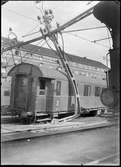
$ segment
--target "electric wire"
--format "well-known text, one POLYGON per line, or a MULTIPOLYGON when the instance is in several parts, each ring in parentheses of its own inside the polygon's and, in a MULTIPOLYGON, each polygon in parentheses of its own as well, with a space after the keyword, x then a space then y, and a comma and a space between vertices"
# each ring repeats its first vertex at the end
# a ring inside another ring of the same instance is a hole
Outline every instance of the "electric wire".
MULTIPOLYGON (((69 21, 64 24, 58 28, 52 31, 52 33, 56 33, 62 30, 63 30, 68 27, 81 20, 85 18, 86 17, 87 17, 92 14, 93 10, 94 7, 91 7, 91 8, 82 13, 69 21)), ((43 36, 37 38, 24 42, 22 42, 18 45, 21 46, 25 45, 31 43, 32 43, 39 40, 43 39, 43 36)), ((16 47, 16 44, 15 46, 6 48, 7 49, 3 49, 2 53, 8 50, 12 50, 11 49, 16 47)))
POLYGON ((75 32, 80 31, 91 30, 95 29, 106 28, 106 26, 101 26, 99 27, 92 27, 81 29, 70 30, 66 31, 62 31, 62 33, 75 32))
MULTIPOLYGON (((52 48, 47 41, 47 40, 46 38, 46 43, 48 46, 54 53, 55 54, 57 55, 57 51, 52 48)), ((60 64, 60 63, 59 62, 59 64, 60 64)))
MULTIPOLYGON (((62 33, 60 33, 62 40, 63 52, 63 56, 65 57, 65 52, 64 39, 62 33)), ((66 57, 68 57, 68 60, 69 58, 67 54, 66 57)), ((67 58, 65 59, 67 60, 67 58)))
POLYGON ((105 38, 104 38, 92 41, 92 42, 96 43, 98 41, 106 40, 112 38, 110 36, 105 38))
POLYGON ((27 34, 22 36, 23 38, 30 35, 34 34, 39 32, 40 31, 34 32, 31 34, 29 34, 39 26, 40 25, 37 25, 27 33, 25 33, 27 34))
MULTIPOLYGON (((44 41, 42 40, 40 41, 39 41, 31 51, 29 51, 32 55, 32 51, 34 53, 35 52, 37 48, 35 47, 37 46, 44 41), (35 50, 35 48, 36 48, 36 49, 35 50)), ((26 53, 23 57, 24 59, 26 57, 26 53)), ((41 47, 43 44, 40 46, 41 47)))
MULTIPOLYGON (((45 40, 47 45, 53 52, 57 54, 55 50, 51 47, 46 38, 45 40)), ((49 38, 48 39, 49 41, 49 38)))
POLYGON ((63 53, 64 51, 64 39, 62 33, 59 33, 61 37, 62 43, 63 53))
POLYGON ((65 48, 63 35, 64 34, 60 33, 62 40, 63 52, 63 56, 64 56, 66 60, 67 61, 68 61, 67 58, 67 56, 69 60, 69 58, 68 54, 66 54, 66 58, 65 55, 65 48))
POLYGON ((19 13, 15 11, 8 8, 7 9, 7 10, 18 15, 28 19, 30 19, 37 22, 37 20, 33 19, 33 18, 19 13))
POLYGON ((89 41, 87 42, 93 43, 97 45, 104 46, 102 47, 109 48, 108 46, 101 44, 92 42, 92 41, 86 38, 79 35, 74 34, 70 33, 68 33, 68 34, 76 37, 82 40, 89 41))
MULTIPOLYGON (((44 13, 43 8, 43 2, 41 7, 42 8, 40 8, 36 6, 36 8, 40 10, 42 17, 44 13)), ((34 2, 37 3, 41 3, 39 2, 34 2)))
POLYGON ((42 10, 44 14, 44 1, 40 1, 42 2, 42 10))

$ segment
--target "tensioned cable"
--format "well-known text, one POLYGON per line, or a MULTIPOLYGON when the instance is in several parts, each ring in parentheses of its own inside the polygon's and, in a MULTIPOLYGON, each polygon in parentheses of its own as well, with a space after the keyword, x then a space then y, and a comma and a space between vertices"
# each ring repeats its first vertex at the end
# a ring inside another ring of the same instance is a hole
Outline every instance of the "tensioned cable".
MULTIPOLYGON (((63 54, 65 54, 65 51, 64 40, 62 33, 60 33, 62 40, 63 50, 63 54)), ((67 53, 66 58, 67 56, 69 60, 69 57, 67 53)))
POLYGON ((39 24, 34 27, 33 29, 32 29, 25 35, 22 36, 23 38, 29 35, 32 35, 36 33, 39 33, 41 31, 33 32, 33 33, 31 33, 34 30, 39 26, 39 24), (30 33, 31 33, 31 34, 30 33))
POLYGON ((75 32, 80 31, 91 30, 95 29, 106 28, 106 26, 101 26, 99 27, 93 27, 81 29, 70 30, 66 31, 62 31, 62 33, 75 32))
POLYGON ((45 38, 46 43, 51 50, 55 53, 57 54, 55 50, 52 48, 48 42, 49 38, 48 40, 46 39, 45 38))
MULTIPOLYGON (((36 6, 36 8, 40 10, 42 17, 44 12, 43 9, 43 4, 42 2, 42 7, 40 8, 36 6)), ((36 4, 41 3, 39 1, 37 1, 39 2, 35 1, 36 4)))
MULTIPOLYGON (((81 20, 85 18, 86 17, 87 17, 92 14, 93 10, 94 7, 92 7, 90 8, 84 12, 72 19, 64 24, 58 28, 52 31, 51 33, 56 33, 63 30, 68 27, 81 20)), ((35 42, 35 41, 43 39, 43 36, 41 36, 39 37, 34 39, 24 42, 19 43, 19 47, 20 46, 26 45, 26 44, 35 42)), ((4 52, 8 50, 12 50, 11 49, 16 47, 16 44, 15 46, 9 47, 5 49, 4 48, 2 52, 4 52)))
POLYGON ((107 37, 105 38, 104 38, 92 41, 92 42, 96 43, 98 41, 106 40, 111 38, 112 37, 107 37))
MULTIPOLYGON (((30 53, 36 51, 35 49, 37 45, 38 46, 41 42, 42 43, 42 45, 40 47, 44 44, 42 42, 44 41, 42 40, 43 41, 39 41, 31 51, 29 51, 30 53)), ((22 58, 25 58, 26 54, 25 56, 22 58)))
POLYGON ((42 1, 41 0, 42 4, 42 10, 44 14, 44 2, 42 1))
POLYGON ((74 34, 68 33, 68 34, 76 37, 89 42, 92 43, 99 45, 104 47, 109 48, 108 46, 101 44, 92 42, 92 41, 81 36, 74 34))
POLYGON ((34 21, 39 22, 31 17, 27 16, 26 16, 17 12, 7 8, 7 10, 18 15, 19 15, 28 19, 30 19, 34 21))

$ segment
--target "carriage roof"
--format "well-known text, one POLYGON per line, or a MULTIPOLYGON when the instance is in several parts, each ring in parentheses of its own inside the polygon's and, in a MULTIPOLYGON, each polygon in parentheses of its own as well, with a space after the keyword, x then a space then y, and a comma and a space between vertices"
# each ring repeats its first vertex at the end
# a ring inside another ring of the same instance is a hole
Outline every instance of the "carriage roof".
POLYGON ((19 64, 15 66, 8 72, 8 76, 15 76, 17 74, 22 74, 26 75, 25 74, 29 75, 31 73, 32 76, 34 77, 38 76, 36 77, 41 77, 53 79, 59 78, 57 79, 67 80, 67 77, 60 72, 56 70, 52 69, 49 69, 44 67, 40 67, 29 63, 22 63, 20 64, 19 64))
MULTIPOLYGON (((37 54, 43 56, 45 56, 58 59, 58 58, 57 54, 55 50, 53 50, 46 48, 38 46, 31 44, 26 44, 28 45, 23 45, 21 48, 21 50, 23 50, 27 52, 32 52, 30 53, 37 54)), ((66 56, 69 61, 82 64, 84 65, 91 66, 104 69, 108 69, 109 68, 102 63, 94 60, 89 59, 85 57, 81 57, 66 53, 65 54, 66 56)), ((8 38, 2 37, 2 39, 7 46, 9 42, 8 43, 8 38)))

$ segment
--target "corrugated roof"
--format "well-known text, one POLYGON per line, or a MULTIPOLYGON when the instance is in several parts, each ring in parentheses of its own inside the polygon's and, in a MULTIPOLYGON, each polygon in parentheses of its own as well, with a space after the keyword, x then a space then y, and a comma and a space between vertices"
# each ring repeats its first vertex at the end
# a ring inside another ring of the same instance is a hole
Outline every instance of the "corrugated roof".
MULTIPOLYGON (((56 55, 56 51, 46 48, 38 46, 32 44, 29 44, 22 46, 22 49, 29 52, 36 54, 50 57, 54 58, 58 58, 57 53, 56 55)), ((66 53, 65 53, 67 57, 68 60, 73 62, 82 64, 95 67, 100 68, 107 69, 109 68, 102 63, 91 59, 84 58, 86 57, 81 57, 66 53)), ((8 39, 3 37, 2 38, 5 42, 6 43, 8 39)))

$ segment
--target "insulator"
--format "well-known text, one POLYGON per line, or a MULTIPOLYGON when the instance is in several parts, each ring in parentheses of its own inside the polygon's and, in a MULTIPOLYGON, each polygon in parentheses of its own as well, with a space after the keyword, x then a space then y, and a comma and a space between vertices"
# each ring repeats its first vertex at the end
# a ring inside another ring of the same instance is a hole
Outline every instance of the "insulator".
POLYGON ((41 20, 40 16, 37 16, 37 19, 40 20, 41 20))
POLYGON ((40 30, 42 34, 43 35, 49 34, 48 33, 48 32, 47 28, 40 28, 40 30))

